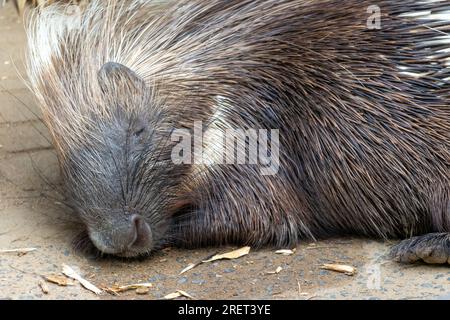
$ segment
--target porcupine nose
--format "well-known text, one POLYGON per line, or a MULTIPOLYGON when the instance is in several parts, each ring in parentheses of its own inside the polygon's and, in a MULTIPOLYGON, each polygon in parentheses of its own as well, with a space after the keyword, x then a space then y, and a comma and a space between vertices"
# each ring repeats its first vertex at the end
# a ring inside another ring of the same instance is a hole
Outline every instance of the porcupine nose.
POLYGON ((145 221, 143 217, 137 214, 133 214, 131 218, 131 226, 132 224, 131 232, 133 232, 134 236, 130 238, 133 240, 129 244, 128 248, 132 250, 141 250, 146 248, 150 248, 152 241, 152 237, 151 230, 149 226, 145 221))
POLYGON ((151 229, 143 217, 137 214, 132 214, 126 221, 116 225, 114 228, 110 227, 103 229, 99 232, 95 230, 91 230, 90 237, 96 247, 101 251, 105 253, 112 254, 124 257, 131 257, 140 255, 151 251, 153 242, 151 229))

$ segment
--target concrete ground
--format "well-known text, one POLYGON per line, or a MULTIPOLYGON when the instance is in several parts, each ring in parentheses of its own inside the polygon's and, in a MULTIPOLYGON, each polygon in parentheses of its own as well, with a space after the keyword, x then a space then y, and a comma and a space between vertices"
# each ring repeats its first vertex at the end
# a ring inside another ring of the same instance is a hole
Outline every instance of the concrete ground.
POLYGON ((205 263, 182 275, 178 273, 190 263, 206 257, 217 251, 225 252, 233 248, 207 248, 200 250, 167 249, 143 260, 97 259, 75 252, 70 244, 77 231, 77 226, 64 207, 58 203, 60 181, 55 156, 48 139, 48 133, 39 118, 39 112, 31 94, 17 75, 16 68, 23 74, 23 57, 25 40, 23 28, 10 2, 4 8, 0 8, 0 250, 35 246, 36 251, 21 256, 15 253, 0 253, 0 298, 7 299, 159 299, 177 290, 183 290, 198 299, 450 299, 450 266, 399 265, 384 258, 391 244, 363 239, 336 239, 299 245, 294 255, 284 256, 277 254, 271 249, 255 251, 239 259, 205 263), (116 297, 107 293, 97 296, 78 285, 63 287, 48 283, 49 294, 44 294, 38 284, 42 276, 61 273, 62 263, 68 264, 83 276, 99 287, 107 287, 115 284, 124 285, 139 282, 151 282, 153 286, 147 295, 137 295, 133 290, 116 297), (339 263, 355 266, 358 271, 353 277, 319 268, 324 263, 339 263), (283 269, 277 274, 267 274, 278 267, 283 269))

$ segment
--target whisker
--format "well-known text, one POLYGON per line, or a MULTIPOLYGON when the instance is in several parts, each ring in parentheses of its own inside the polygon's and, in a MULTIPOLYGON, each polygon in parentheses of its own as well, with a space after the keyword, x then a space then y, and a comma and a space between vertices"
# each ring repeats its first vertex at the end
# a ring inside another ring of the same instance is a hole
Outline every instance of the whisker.
MULTIPOLYGON (((7 89, 1 84, 0 83, 0 88, 1 88, 3 92, 5 92, 11 96, 22 105, 26 107, 28 111, 34 115, 37 120, 44 124, 46 124, 44 122, 39 115, 34 112, 29 106, 18 97, 11 92, 11 91, 7 89)), ((46 140, 50 145, 52 145, 52 141, 47 138, 31 121, 30 123, 32 126, 40 136, 46 140)), ((18 107, 19 112, 25 117, 25 114, 18 107)))

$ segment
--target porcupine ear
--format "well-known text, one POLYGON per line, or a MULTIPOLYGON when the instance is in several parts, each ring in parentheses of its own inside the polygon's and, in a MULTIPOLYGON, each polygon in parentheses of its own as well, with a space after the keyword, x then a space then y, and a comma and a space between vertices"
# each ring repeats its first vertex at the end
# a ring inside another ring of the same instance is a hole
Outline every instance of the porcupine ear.
POLYGON ((119 63, 113 62, 108 62, 101 67, 98 73, 98 79, 100 87, 102 91, 108 99, 112 99, 119 103, 126 101, 120 101, 124 99, 129 102, 130 97, 134 97, 137 98, 147 94, 148 89, 143 78, 142 78, 129 68, 119 63))

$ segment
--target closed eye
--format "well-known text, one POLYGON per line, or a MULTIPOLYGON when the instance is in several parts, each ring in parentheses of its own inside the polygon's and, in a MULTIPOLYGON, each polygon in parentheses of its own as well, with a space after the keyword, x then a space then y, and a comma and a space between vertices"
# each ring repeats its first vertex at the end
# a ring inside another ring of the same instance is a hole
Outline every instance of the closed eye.
POLYGON ((136 137, 140 136, 145 130, 145 128, 142 128, 140 129, 134 133, 136 137))

